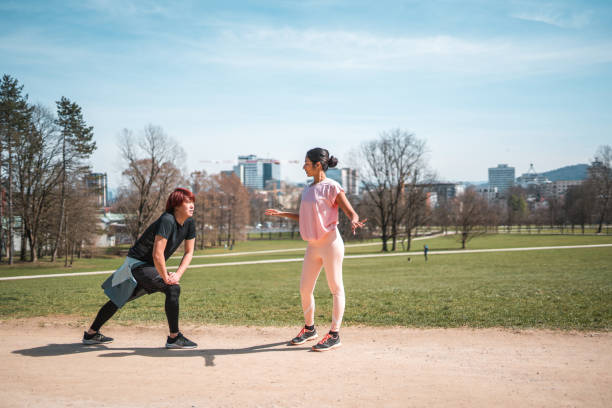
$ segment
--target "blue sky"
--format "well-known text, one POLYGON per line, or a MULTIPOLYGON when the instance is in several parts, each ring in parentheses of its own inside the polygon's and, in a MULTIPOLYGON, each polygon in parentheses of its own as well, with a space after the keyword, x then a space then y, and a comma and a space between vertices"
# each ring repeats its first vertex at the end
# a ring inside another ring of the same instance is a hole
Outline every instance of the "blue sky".
MULTIPOLYGON (((307 148, 325 146, 347 166, 360 143, 376 138, 383 131, 400 127, 427 141, 429 164, 442 180, 487 180, 487 168, 504 162, 516 167, 518 176, 533 163, 539 172, 571 164, 589 162, 599 145, 612 143, 612 2, 608 1, 339 1, 262 1, 222 2, 123 0, 45 1, 3 0, 0 4, 0 70, 19 79, 32 101, 51 106, 63 95, 82 105, 86 121, 93 126, 98 147, 92 162, 95 171, 108 172, 112 188, 119 183, 122 164, 118 157, 117 136, 124 127, 138 132, 150 123, 160 126, 184 148, 187 154, 185 170, 205 169, 212 172, 230 168, 237 155, 253 153, 264 157, 302 161, 307 148)), ((282 178, 302 182, 301 164, 283 163, 282 178)))

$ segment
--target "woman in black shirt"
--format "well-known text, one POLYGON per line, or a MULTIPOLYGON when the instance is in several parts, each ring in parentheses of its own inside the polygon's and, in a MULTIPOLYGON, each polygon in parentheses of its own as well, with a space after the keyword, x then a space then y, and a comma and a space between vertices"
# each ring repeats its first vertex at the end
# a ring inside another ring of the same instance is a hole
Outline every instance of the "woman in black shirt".
POLYGON ((114 340, 99 332, 102 325, 127 301, 133 300, 145 294, 162 292, 166 295, 165 310, 169 326, 169 334, 166 344, 166 348, 195 348, 197 344, 189 340, 180 333, 178 325, 180 288, 179 281, 192 260, 195 243, 195 223, 192 217, 194 209, 195 196, 187 189, 177 188, 170 195, 166 204, 166 212, 150 225, 130 249, 124 266, 116 271, 104 284, 105 292, 112 299, 102 306, 90 328, 84 333, 83 344, 98 344, 109 343, 114 340), (125 299, 113 295, 114 281, 122 281, 116 277, 120 273, 127 277, 123 282, 134 282, 131 277, 135 280, 136 286, 132 292, 131 287, 125 299), (167 272, 166 262, 184 240, 185 242, 185 253, 176 272, 167 272))

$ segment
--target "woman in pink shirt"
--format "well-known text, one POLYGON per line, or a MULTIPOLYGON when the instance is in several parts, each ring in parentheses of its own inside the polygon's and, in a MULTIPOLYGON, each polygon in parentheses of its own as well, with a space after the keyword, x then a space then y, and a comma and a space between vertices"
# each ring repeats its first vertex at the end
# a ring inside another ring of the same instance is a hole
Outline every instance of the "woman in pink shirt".
POLYGON ((338 160, 329 154, 327 150, 320 148, 308 150, 303 168, 308 176, 314 178, 314 182, 303 190, 299 214, 270 209, 266 210, 265 215, 284 217, 299 221, 300 235, 308 244, 304 259, 300 284, 301 301, 304 314, 305 325, 296 337, 290 341, 295 345, 302 344, 318 337, 314 324, 315 304, 313 291, 322 266, 325 270, 328 285, 333 297, 333 305, 331 331, 317 344, 311 348, 316 351, 324 351, 341 346, 339 331, 345 307, 345 298, 342 277, 342 264, 344 252, 344 243, 337 229, 339 206, 351 221, 351 227, 353 232, 364 224, 366 220, 360 221, 358 216, 347 199, 343 188, 335 181, 326 177, 325 172, 329 167, 336 167, 338 160))

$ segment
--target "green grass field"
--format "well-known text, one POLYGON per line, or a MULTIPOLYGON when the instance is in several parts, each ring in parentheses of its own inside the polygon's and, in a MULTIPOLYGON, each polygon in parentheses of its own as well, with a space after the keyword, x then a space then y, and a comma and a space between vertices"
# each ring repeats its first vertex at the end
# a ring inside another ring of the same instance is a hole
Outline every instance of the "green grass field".
MULTIPOLYGON (((427 263, 420 253, 425 242, 432 251, 456 249, 460 246, 455 237, 441 237, 413 242, 411 262, 404 256, 344 260, 344 280, 347 299, 344 325, 428 327, 496 327, 607 330, 612 329, 612 247, 515 252, 448 254, 432 255, 427 263)), ((182 281, 181 321, 199 324, 263 325, 300 326, 302 319, 298 290, 301 262, 292 263, 195 268, 187 272, 182 281)), ((104 275, 9 281, 0 281, 0 318, 6 319, 35 316, 73 315, 77 321, 90 321, 106 298, 100 288, 104 275)), ((612 243, 611 236, 507 235, 501 234, 476 238, 468 244, 468 249, 501 248, 612 243)), ((152 294, 125 306, 113 319, 117 322, 164 322, 163 294, 152 294)), ((331 312, 331 299, 324 276, 320 276, 316 291, 317 324, 329 325, 331 312)), ((203 258, 194 258, 194 264, 303 257, 302 251, 272 254, 203 258)), ((233 252, 305 247, 302 241, 250 241, 236 245, 233 252)), ((21 265, 1 268, 0 276, 7 276, 67 272, 64 268, 53 266, 21 265)), ((114 270, 123 260, 119 258, 81 260, 71 270, 114 270)), ((346 254, 380 253, 380 245, 347 247, 346 254)), ((203 254, 226 253, 231 251, 218 249, 203 254)))

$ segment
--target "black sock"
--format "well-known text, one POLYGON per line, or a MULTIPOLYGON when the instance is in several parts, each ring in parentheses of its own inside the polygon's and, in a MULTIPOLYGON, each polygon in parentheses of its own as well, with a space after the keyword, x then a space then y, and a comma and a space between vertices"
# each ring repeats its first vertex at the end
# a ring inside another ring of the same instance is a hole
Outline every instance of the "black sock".
POLYGON ((333 337, 337 337, 339 336, 339 332, 337 331, 331 331, 330 329, 329 334, 332 335, 333 337))
POLYGON ((306 327, 304 328, 310 331, 312 331, 316 328, 315 327, 314 325, 309 326, 307 325, 303 326, 306 327))

